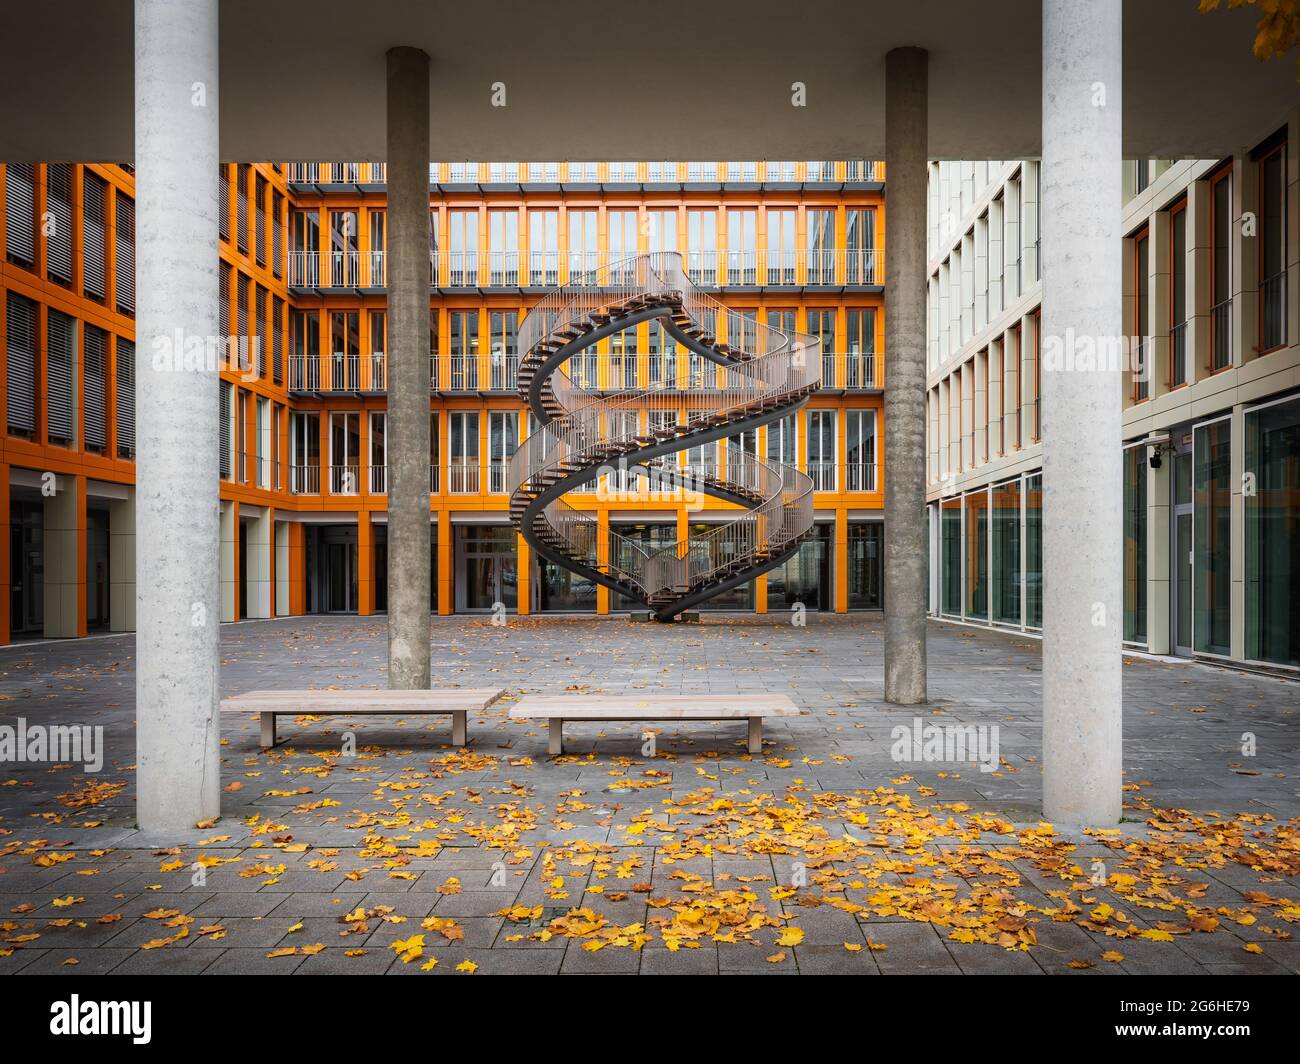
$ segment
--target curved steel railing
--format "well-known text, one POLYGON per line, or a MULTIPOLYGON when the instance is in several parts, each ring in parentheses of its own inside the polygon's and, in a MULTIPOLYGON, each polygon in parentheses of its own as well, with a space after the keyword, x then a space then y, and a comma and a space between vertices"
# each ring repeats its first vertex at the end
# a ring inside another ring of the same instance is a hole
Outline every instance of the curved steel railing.
POLYGON ((519 326, 520 388, 541 427, 522 442, 510 460, 511 516, 523 536, 543 557, 645 603, 659 620, 669 620, 689 607, 777 566, 792 554, 813 528, 813 481, 798 469, 745 453, 730 457, 723 468, 702 474, 678 461, 679 453, 718 439, 743 433, 797 410, 820 384, 819 340, 811 335, 777 329, 713 300, 689 281, 679 254, 664 251, 613 263, 543 297, 519 326), (568 492, 626 482, 629 470, 666 478, 668 483, 737 504, 742 509, 705 533, 654 551, 613 531, 604 552, 595 516, 564 501, 568 492), (674 372, 651 384, 611 392, 579 381, 565 369, 569 362, 604 339, 647 320, 658 320, 666 336, 715 367, 706 386, 687 386, 674 372))

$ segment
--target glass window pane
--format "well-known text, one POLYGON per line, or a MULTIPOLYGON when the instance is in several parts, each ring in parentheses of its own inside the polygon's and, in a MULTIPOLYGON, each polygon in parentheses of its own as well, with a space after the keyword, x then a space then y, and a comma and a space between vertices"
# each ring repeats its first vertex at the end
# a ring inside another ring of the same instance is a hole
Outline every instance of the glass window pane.
POLYGON ((1300 553, 1296 546, 1300 541, 1300 400, 1293 400, 1245 413, 1245 471, 1254 481, 1245 499, 1246 658, 1283 665, 1300 666, 1300 553))
POLYGON ((1231 468, 1230 421, 1225 419, 1194 429, 1194 483, 1193 618, 1194 650, 1225 655, 1230 652, 1231 544, 1231 468))

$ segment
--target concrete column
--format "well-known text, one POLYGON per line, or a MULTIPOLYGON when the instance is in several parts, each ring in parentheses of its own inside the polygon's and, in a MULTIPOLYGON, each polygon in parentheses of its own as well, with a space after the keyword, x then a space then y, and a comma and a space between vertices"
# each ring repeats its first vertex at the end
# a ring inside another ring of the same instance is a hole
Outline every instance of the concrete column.
POLYGON ((1122 469, 1121 435, 1122 367, 1089 357, 1122 337, 1121 150, 1122 0, 1043 0, 1042 60, 1043 326, 1044 498, 1043 769, 1045 817, 1063 828, 1115 825, 1121 815, 1122 469))
POLYGON ((428 272, 429 56, 419 49, 400 47, 387 52, 388 313, 387 317, 389 374, 387 434, 388 484, 388 594, 389 688, 396 689, 428 689, 430 682, 430 607, 429 378, 428 374, 429 286, 428 272))
POLYGON ((137 531, 148 549, 139 552, 137 656, 137 820, 142 830, 174 834, 220 811, 218 618, 218 389, 216 369, 175 369, 166 346, 177 332, 188 340, 216 340, 218 329, 218 0, 135 0, 135 135, 137 258, 137 337, 142 356, 137 364, 137 531))
POLYGON ((926 700, 926 526, 925 493, 927 220, 928 52, 907 46, 892 50, 886 55, 885 156, 888 202, 885 245, 885 393, 884 397, 885 503, 884 601, 885 613, 885 700, 899 704, 914 705, 926 700))
POLYGON ((127 499, 111 501, 109 511, 110 628, 114 632, 134 631, 136 627, 137 588, 136 583, 136 508, 135 489, 129 486, 127 499))
POLYGON ((219 529, 219 555, 220 621, 226 623, 238 621, 238 558, 239 536, 239 502, 230 501, 220 504, 219 529))
POLYGON ((247 538, 246 584, 244 589, 246 612, 248 619, 272 617, 272 533, 273 517, 270 508, 263 508, 249 523, 247 538))
POLYGON ((288 616, 291 612, 291 585, 290 581, 291 565, 290 522, 276 521, 275 526, 274 542, 275 550, 275 616, 288 616))
POLYGON ((78 621, 84 600, 85 566, 81 546, 86 534, 84 479, 73 476, 58 476, 57 493, 45 498, 43 509, 43 534, 44 570, 43 593, 43 635, 47 638, 74 638, 85 633, 78 621))

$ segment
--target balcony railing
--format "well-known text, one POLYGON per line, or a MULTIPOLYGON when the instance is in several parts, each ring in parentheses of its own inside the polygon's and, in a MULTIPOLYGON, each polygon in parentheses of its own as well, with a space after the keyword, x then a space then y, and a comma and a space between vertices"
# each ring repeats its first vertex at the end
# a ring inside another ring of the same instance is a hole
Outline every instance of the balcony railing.
POLYGON ((366 356, 338 352, 320 357, 289 355, 288 387, 291 391, 332 392, 382 392, 386 390, 386 355, 382 352, 374 352, 366 356))
POLYGON ((1171 354, 1170 375, 1170 387, 1178 387, 1188 383, 1189 378, 1187 356, 1187 322, 1183 321, 1172 327, 1170 335, 1171 354))
POLYGON ((315 464, 306 465, 302 464, 290 465, 290 490, 292 494, 301 495, 318 495, 320 491, 320 466, 315 464))
POLYGON ((506 492, 506 479, 509 462, 508 458, 492 460, 489 464, 489 492, 497 494, 506 492))
POLYGON ((1211 336, 1210 369, 1212 373, 1231 366, 1231 312, 1232 304, 1230 296, 1211 308, 1211 336))
POLYGON ((384 288, 386 283, 385 252, 375 250, 338 250, 322 252, 318 251, 290 250, 288 254, 288 283, 290 287, 326 289, 384 288))
POLYGON ((1260 339, 1259 346, 1262 351, 1271 351, 1286 342, 1286 269, 1263 280, 1260 285, 1260 339))
POLYGON ((381 184, 386 182, 386 170, 384 162, 287 163, 287 181, 296 184, 381 184))
POLYGON ((846 480, 845 491, 850 492, 876 492, 876 468, 874 463, 866 462, 850 462, 845 465, 846 480))
POLYGON ((448 489, 451 494, 476 494, 480 492, 480 467, 477 459, 452 461, 448 465, 448 489))
POLYGON ((336 495, 357 495, 360 490, 360 466, 354 462, 344 464, 330 464, 329 469, 330 493, 336 495))
POLYGON ((806 471, 813 481, 814 491, 837 491, 836 465, 832 462, 808 461, 806 471))

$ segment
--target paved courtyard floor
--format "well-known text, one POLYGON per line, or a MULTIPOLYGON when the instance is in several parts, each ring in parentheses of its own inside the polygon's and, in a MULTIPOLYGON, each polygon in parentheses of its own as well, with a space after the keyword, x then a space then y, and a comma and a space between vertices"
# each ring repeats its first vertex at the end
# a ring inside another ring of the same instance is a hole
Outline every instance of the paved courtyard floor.
MULTIPOLYGON (((703 623, 668 627, 592 618, 434 619, 434 685, 502 686, 509 698, 469 723, 469 747, 451 749, 447 718, 282 719, 283 745, 262 753, 255 718, 222 721, 223 817, 181 839, 146 838, 134 829, 133 639, 122 637, 0 648, 0 723, 103 725, 106 751, 102 772, 87 775, 80 765, 0 764, 0 973, 728 973, 1284 973, 1300 964, 1300 684, 1203 666, 1132 659, 1125 664, 1126 819, 1118 830, 1070 838, 1040 820, 1040 648, 1034 640, 938 624, 930 625, 931 701, 915 711, 882 703, 882 620, 873 616, 788 618, 706 615, 703 623), (508 721, 507 704, 522 692, 789 693, 805 714, 768 723, 763 756, 745 754, 743 722, 644 726, 619 723, 566 726, 566 756, 547 757, 545 727, 508 721), (995 725, 997 764, 897 760, 894 728, 995 725), (643 755, 645 730, 654 732, 654 757, 643 755)), ((315 617, 229 625, 222 630, 223 693, 269 687, 380 687, 385 682, 383 618, 315 617)))

